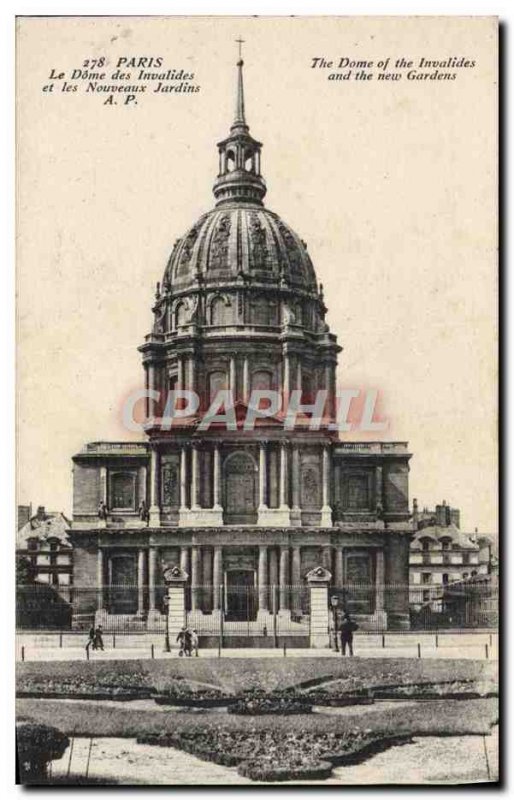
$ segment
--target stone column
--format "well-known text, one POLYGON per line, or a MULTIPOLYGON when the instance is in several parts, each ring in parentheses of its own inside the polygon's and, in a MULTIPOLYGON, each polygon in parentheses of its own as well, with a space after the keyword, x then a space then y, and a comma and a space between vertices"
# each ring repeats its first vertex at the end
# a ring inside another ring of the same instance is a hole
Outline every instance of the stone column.
POLYGON ((202 607, 204 612, 210 612, 212 609, 212 589, 213 567, 213 556, 211 548, 207 547, 202 549, 202 567, 203 599, 202 607))
POLYGON ((188 388, 191 392, 195 390, 195 360, 192 355, 188 360, 188 388))
POLYGON ((138 551, 138 605, 137 612, 138 616, 142 616, 144 613, 144 595, 145 573, 145 550, 141 547, 138 551))
POLYGON ((268 549, 266 545, 259 545, 258 577, 259 615, 263 612, 267 614, 269 610, 268 595, 268 549))
POLYGON ((236 365, 235 358, 231 356, 230 360, 229 371, 229 387, 232 394, 233 402, 235 403, 237 398, 236 397, 236 365))
POLYGON ((155 612, 156 598, 155 584, 156 578, 157 552, 155 546, 150 546, 148 553, 148 586, 149 608, 149 614, 155 612))
POLYGON ((249 369, 249 362, 247 357, 245 357, 243 363, 243 402, 248 403, 250 392, 249 369))
POLYGON ((191 555, 191 610, 197 612, 201 610, 200 594, 201 572, 201 551, 199 546, 193 544, 191 555))
POLYGON ((384 613, 384 588, 385 574, 384 553, 381 549, 376 551, 375 562, 375 589, 376 593, 375 598, 375 611, 377 615, 384 613))
POLYGON ((221 587, 223 583, 223 553, 221 545, 215 545, 214 549, 213 566, 213 585, 214 589, 213 594, 213 610, 219 612, 221 607, 221 587))
POLYGON ((180 567, 183 572, 189 573, 189 548, 186 546, 181 546, 180 551, 180 567))
POLYGON ((259 511, 265 510, 267 509, 266 496, 266 446, 264 442, 260 442, 259 463, 259 511))
POLYGON ((184 444, 181 449, 180 470, 180 511, 183 512, 187 509, 187 461, 187 450, 184 444))
POLYGON ((315 648, 326 648, 330 646, 329 629, 328 586, 331 579, 331 574, 321 566, 310 571, 307 576, 310 592, 310 647, 315 648))
POLYGON ((153 527, 160 527, 160 499, 159 495, 160 491, 160 452, 156 449, 152 447, 150 454, 151 461, 150 464, 150 495, 149 524, 153 527))
POLYGON ((330 506, 330 462, 329 449, 327 445, 324 444, 322 454, 322 504, 320 526, 323 527, 332 527, 332 510, 330 506))
POLYGON ((301 548, 298 546, 294 546, 292 550, 291 580, 292 588, 292 609, 294 614, 298 616, 301 612, 301 548))
POLYGON ((324 568, 328 571, 332 572, 332 550, 331 546, 327 545, 323 547, 322 554, 322 564, 324 568))
POLYGON ((302 389, 302 365, 300 360, 298 357, 297 365, 296 384, 296 388, 301 391, 302 389))
POLYGON ((335 585, 338 589, 343 587, 343 551, 342 547, 338 546, 335 549, 335 573, 334 577, 335 581, 335 585))
POLYGON ((220 449, 218 444, 215 444, 213 459, 213 506, 215 510, 221 510, 220 497, 220 449))
POLYGON ((283 393, 286 403, 289 397, 290 389, 290 359, 289 355, 285 352, 283 363, 283 393))
POLYGON ((196 442, 193 442, 192 447, 192 458, 191 481, 191 508, 196 510, 200 507, 199 498, 199 469, 198 446, 196 442))
POLYGON ((287 446, 286 442, 282 442, 280 446, 280 470, 279 501, 279 505, 281 509, 285 510, 289 508, 287 494, 287 446))
POLYGON ((279 586, 279 603, 280 613, 286 615, 290 614, 289 589, 289 547, 284 545, 280 546, 280 563, 279 586))
MULTIPOLYGON (((150 393, 156 389, 155 383, 155 368, 154 364, 150 363, 147 368, 148 382, 148 387, 150 393)), ((151 395, 147 398, 148 412, 148 418, 152 420, 155 416, 155 399, 151 395)))
POLYGON ((100 612, 104 607, 104 552, 102 548, 99 548, 97 552, 97 608, 100 612))
POLYGON ((178 356, 177 361, 177 389, 181 390, 185 388, 184 385, 184 363, 182 358, 178 356))
POLYGON ((382 484, 383 480, 382 471, 382 466, 378 464, 375 468, 375 504, 377 512, 383 512, 383 503, 382 499, 383 495, 382 484))

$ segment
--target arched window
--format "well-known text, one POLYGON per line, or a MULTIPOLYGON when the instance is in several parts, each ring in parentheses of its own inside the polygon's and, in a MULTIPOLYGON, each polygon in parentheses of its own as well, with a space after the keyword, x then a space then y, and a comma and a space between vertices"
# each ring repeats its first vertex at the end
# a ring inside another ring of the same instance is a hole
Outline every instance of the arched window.
POLYGON ((111 476, 110 506, 112 510, 135 510, 135 475, 132 473, 116 473, 111 476))
POLYGON ((273 376, 271 372, 266 370, 258 370, 252 373, 251 386, 252 390, 268 390, 272 389, 273 376))
POLYGON ((175 312, 175 327, 177 328, 187 323, 187 310, 188 312, 187 306, 185 302, 179 302, 176 307, 175 312))
POLYGON ((210 308, 210 325, 221 325, 230 324, 232 321, 232 307, 230 302, 223 297, 215 297, 212 301, 210 308))
POLYGON ((227 372, 220 370, 209 373, 209 378, 208 384, 209 388, 209 401, 212 402, 216 396, 218 392, 224 390, 228 388, 227 372))
POLYGON ((235 167, 235 155, 233 151, 229 150, 226 153, 226 172, 230 172, 234 171, 235 167))

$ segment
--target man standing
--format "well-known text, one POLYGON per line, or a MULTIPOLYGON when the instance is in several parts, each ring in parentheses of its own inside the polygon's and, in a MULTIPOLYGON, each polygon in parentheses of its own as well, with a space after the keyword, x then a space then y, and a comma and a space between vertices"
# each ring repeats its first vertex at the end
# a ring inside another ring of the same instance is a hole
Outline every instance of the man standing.
POLYGON ((88 640, 85 647, 87 653, 89 654, 89 650, 92 645, 94 651, 96 649, 95 638, 95 630, 94 625, 90 628, 88 636, 88 640))
POLYGON ((359 627, 350 617, 349 613, 345 612, 340 626, 341 646, 341 652, 342 656, 346 656, 346 648, 348 644, 349 655, 353 657, 353 634, 359 627))
POLYGON ((94 633, 94 642, 93 649, 99 649, 104 651, 103 635, 103 629, 101 625, 98 625, 94 633))

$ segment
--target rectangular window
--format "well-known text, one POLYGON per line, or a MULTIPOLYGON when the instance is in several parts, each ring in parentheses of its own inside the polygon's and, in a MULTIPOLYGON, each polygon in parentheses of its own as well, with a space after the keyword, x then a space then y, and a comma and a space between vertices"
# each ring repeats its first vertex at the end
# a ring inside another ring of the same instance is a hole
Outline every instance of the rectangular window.
POLYGON ((422 583, 425 584, 430 584, 432 576, 431 573, 422 573, 422 583))
POLYGON ((366 475, 350 475, 348 478, 348 508, 351 510, 363 510, 369 508, 368 487, 368 479, 366 475))

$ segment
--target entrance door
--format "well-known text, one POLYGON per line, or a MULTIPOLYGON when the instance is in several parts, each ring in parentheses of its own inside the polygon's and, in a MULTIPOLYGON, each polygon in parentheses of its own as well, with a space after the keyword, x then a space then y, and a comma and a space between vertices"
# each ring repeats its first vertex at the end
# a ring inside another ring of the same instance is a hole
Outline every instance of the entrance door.
POLYGON ((257 610, 255 582, 255 574, 253 570, 231 570, 226 572, 226 617, 227 621, 247 621, 255 619, 257 610))
POLYGON ((257 520, 256 489, 256 470, 254 461, 249 453, 239 452, 228 457, 225 463, 224 476, 225 499, 224 508, 224 523, 229 524, 256 524, 257 520))
POLYGON ((137 611, 137 571, 136 558, 135 554, 120 554, 111 556, 110 563, 109 613, 114 614, 135 614, 137 611))

